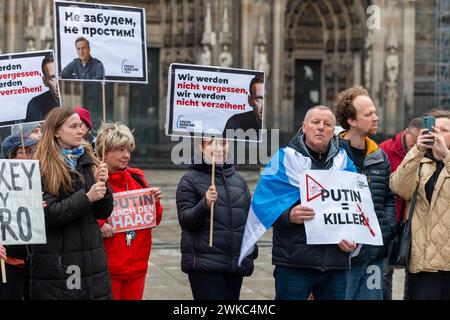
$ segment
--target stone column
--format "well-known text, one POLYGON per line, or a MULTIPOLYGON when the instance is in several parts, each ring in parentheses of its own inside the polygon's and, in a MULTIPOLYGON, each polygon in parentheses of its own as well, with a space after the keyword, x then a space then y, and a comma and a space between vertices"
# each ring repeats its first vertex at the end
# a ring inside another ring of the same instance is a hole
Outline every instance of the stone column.
POLYGON ((129 99, 128 99, 130 91, 130 85, 123 83, 115 83, 114 86, 114 111, 113 113, 114 119, 119 119, 125 123, 129 125, 129 99))
POLYGON ((279 124, 285 123, 287 119, 282 119, 285 113, 282 111, 283 101, 282 95, 283 77, 283 68, 284 46, 284 24, 285 20, 284 13, 284 9, 286 5, 286 0, 281 0, 277 1, 273 1, 273 22, 272 26, 273 30, 272 45, 273 43, 272 66, 272 95, 273 99, 271 104, 273 107, 270 113, 265 114, 271 114, 272 123, 266 122, 267 126, 272 128, 281 129, 279 124))
POLYGON ((6 48, 5 52, 10 53, 15 52, 16 27, 16 12, 15 8, 16 2, 15 0, 8 0, 7 5, 8 7, 6 19, 7 19, 7 26, 5 31, 6 39, 6 48))
POLYGON ((5 41, 6 31, 5 33, 6 28, 4 18, 5 6, 5 0, 0 0, 0 13, 3 13, 1 14, 0 15, 0 54, 4 51, 5 47, 5 41))
POLYGON ((385 50, 386 36, 385 34, 386 30, 385 26, 387 21, 386 17, 389 13, 382 0, 375 0, 373 4, 380 6, 381 10, 381 16, 382 20, 381 24, 382 28, 373 30, 373 40, 372 63, 372 76, 371 97, 377 109, 377 114, 379 118, 379 130, 380 132, 384 130, 385 123, 384 108, 384 99, 382 99, 384 95, 384 72, 385 68, 384 64, 385 60, 385 50))
MULTIPOLYGON (((415 9, 416 1, 408 1, 404 3, 403 16, 403 49, 401 61, 403 65, 401 69, 401 78, 403 90, 402 91, 404 96, 402 97, 403 105, 407 105, 409 109, 405 112, 409 118, 413 116, 414 112, 413 108, 414 96, 414 85, 415 53, 415 9)), ((402 126, 410 119, 402 119, 400 126, 402 126)))
POLYGON ((251 69, 252 65, 252 58, 251 51, 252 53, 253 34, 250 28, 250 24, 252 20, 251 17, 251 8, 252 8, 251 4, 254 0, 242 0, 241 7, 241 30, 240 34, 241 42, 241 63, 242 61, 241 67, 244 68, 251 69))

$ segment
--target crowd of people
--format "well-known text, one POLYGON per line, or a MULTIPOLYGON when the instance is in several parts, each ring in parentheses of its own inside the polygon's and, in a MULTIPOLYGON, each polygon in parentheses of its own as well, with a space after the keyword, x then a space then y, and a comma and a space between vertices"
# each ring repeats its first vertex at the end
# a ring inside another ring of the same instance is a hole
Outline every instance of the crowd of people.
MULTIPOLYGON (((342 170, 366 175, 383 240, 383 246, 364 245, 343 238, 338 244, 315 245, 307 244, 305 222, 316 217, 317 212, 301 203, 299 191, 276 213, 278 217, 273 224, 272 262, 274 266, 275 299, 285 300, 322 299, 345 300, 392 300, 392 276, 394 269, 387 260, 392 241, 398 232, 398 224, 408 218, 409 207, 413 207, 410 259, 405 271, 405 299, 450 299, 450 210, 450 112, 438 109, 427 114, 437 119, 432 131, 422 128, 421 118, 412 119, 407 128, 379 145, 372 138, 378 131, 377 110, 366 89, 357 85, 338 94, 334 110, 326 106, 314 106, 308 110, 301 126, 284 150, 285 161, 301 163, 299 167, 314 170, 342 170), (373 269, 380 270, 382 275, 376 284, 369 285, 373 269), (337 123, 344 129, 337 136, 334 131, 337 123)), ((161 222, 163 209, 160 203, 162 195, 160 188, 150 186, 141 170, 129 166, 132 152, 137 148, 132 131, 120 122, 104 124, 94 136, 89 110, 83 108, 58 107, 51 110, 42 124, 36 124, 26 132, 13 131, 2 143, 2 153, 6 159, 39 159, 42 181, 47 243, 38 245, 0 246, 0 257, 6 261, 8 282, 0 285, 0 299, 142 299, 152 243, 152 228, 117 233, 107 220, 113 210, 113 193, 148 188, 156 201, 156 226, 161 222), (67 288, 68 265, 77 265, 82 270, 80 284, 77 288, 67 288)), ((244 178, 236 171, 228 152, 229 142, 222 138, 203 138, 195 141, 195 147, 200 150, 189 169, 180 180, 176 193, 177 214, 181 230, 181 270, 187 274, 194 300, 220 299, 239 300, 243 278, 253 273, 258 253, 257 245, 238 263, 252 199, 261 198, 258 185, 253 198, 244 178), (209 245, 211 225, 214 231, 214 246, 209 245), (216 211, 212 222, 210 212, 213 206, 216 211), (214 171, 215 183, 210 181, 214 171)), ((280 178, 286 171, 263 177, 266 186, 280 178)))

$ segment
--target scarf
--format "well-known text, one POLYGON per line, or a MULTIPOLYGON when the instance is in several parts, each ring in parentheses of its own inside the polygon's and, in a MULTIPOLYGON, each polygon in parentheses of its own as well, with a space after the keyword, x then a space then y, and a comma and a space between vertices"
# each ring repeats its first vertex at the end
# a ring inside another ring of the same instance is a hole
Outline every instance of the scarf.
POLYGON ((71 168, 74 170, 76 170, 78 163, 79 158, 83 155, 85 151, 84 146, 80 146, 72 149, 68 149, 62 148, 62 153, 64 158, 64 162, 71 168))

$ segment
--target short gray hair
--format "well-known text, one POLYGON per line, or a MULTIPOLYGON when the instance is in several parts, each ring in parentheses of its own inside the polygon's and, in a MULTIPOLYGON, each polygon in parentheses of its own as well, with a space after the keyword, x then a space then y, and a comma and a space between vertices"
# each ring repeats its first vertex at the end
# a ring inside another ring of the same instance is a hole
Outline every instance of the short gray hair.
POLYGON ((99 131, 95 143, 98 156, 99 155, 103 154, 103 145, 105 148, 105 153, 109 152, 121 147, 129 147, 131 151, 135 151, 135 140, 133 135, 130 129, 126 125, 121 122, 110 122, 102 126, 99 131))
POLYGON ((328 111, 332 114, 333 118, 333 124, 335 127, 336 123, 336 118, 333 111, 329 107, 322 105, 316 105, 318 106, 314 106, 308 109, 305 115, 303 123, 304 122, 305 122, 310 113, 315 110, 323 110, 328 111))

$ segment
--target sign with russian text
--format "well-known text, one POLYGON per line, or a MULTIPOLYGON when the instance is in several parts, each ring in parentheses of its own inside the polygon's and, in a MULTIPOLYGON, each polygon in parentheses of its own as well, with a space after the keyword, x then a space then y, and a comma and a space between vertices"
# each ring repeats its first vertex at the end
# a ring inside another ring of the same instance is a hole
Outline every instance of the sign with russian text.
POLYGON ((223 136, 230 140, 260 141, 263 127, 264 81, 264 73, 259 71, 203 66, 180 64, 171 64, 169 72, 169 82, 167 102, 166 134, 177 136, 223 136))
POLYGON ((120 82, 133 82, 148 83, 147 64, 146 27, 145 10, 141 8, 111 5, 61 1, 55 1, 55 35, 58 58, 58 73, 63 80, 120 82))
POLYGON ((0 244, 5 245, 32 244, 46 244, 46 239, 45 224, 39 164, 38 160, 0 160, 0 244))
POLYGON ((307 244, 338 244, 342 239, 353 241, 357 243, 375 245, 383 245, 382 234, 374 208, 366 176, 360 174, 344 171, 314 170, 306 170, 301 176, 301 204, 314 209, 315 217, 311 220, 304 221, 307 239, 307 244))
POLYGON ((113 194, 114 198, 114 208, 112 214, 108 219, 108 223, 115 228, 115 233, 151 228, 156 226, 156 215, 155 200, 149 188, 146 189, 142 189, 122 192, 113 194))
POLYGON ((54 71, 53 51, 38 51, 37 52, 6 54, 0 55, 0 103, 1 107, 0 118, 0 126, 4 126, 16 123, 40 121, 44 120, 45 116, 53 107, 61 105, 59 99, 60 96, 58 83, 54 71))

